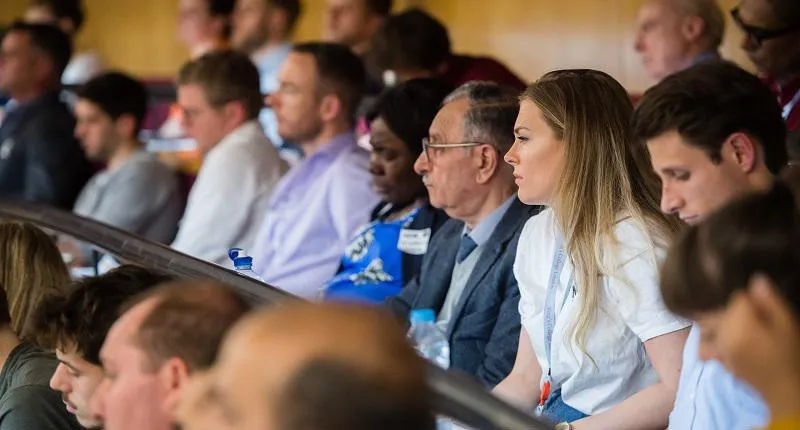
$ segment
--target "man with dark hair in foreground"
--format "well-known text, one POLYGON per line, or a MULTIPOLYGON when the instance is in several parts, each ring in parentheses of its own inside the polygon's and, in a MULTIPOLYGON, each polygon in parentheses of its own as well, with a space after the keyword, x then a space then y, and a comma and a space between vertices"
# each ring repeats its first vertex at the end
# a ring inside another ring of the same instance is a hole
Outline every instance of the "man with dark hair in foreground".
POLYGON ((425 386, 425 365, 406 341, 403 328, 390 317, 375 309, 338 305, 317 305, 299 303, 273 308, 248 317, 234 328, 223 344, 218 362, 209 372, 194 379, 187 390, 178 415, 184 430, 195 430, 233 427, 244 430, 431 430, 435 428, 430 394, 425 386), (265 366, 264 357, 280 358, 265 366))
POLYGON ((43 347, 54 350, 60 363, 51 378, 50 385, 53 390, 60 392, 67 410, 75 415, 79 423, 86 428, 98 428, 99 424, 89 406, 90 398, 103 377, 103 371, 98 354, 110 327, 120 314, 122 305, 133 297, 161 283, 171 281, 171 277, 151 270, 131 265, 124 265, 101 276, 85 278, 75 282, 69 294, 49 297, 38 308, 33 318, 34 332, 39 334, 37 341, 43 347))

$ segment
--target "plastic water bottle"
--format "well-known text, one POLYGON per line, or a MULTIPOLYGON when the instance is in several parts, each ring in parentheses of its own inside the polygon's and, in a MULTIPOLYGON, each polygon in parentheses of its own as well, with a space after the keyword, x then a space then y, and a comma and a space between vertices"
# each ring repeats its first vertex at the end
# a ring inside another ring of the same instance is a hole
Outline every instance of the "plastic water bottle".
MULTIPOLYGON (((434 310, 430 309, 416 309, 411 311, 409 318, 411 325, 408 336, 411 341, 414 345, 419 355, 444 369, 448 369, 450 365, 450 348, 445 333, 436 325, 436 316, 434 310)), ((437 430, 451 430, 453 427, 453 423, 445 417, 439 415, 436 426, 437 430)))
POLYGON ((247 255, 245 250, 241 248, 231 248, 228 253, 229 258, 232 260, 234 268, 237 272, 260 282, 265 283, 265 282, 257 273, 252 270, 252 266, 253 258, 247 255))
POLYGON ((430 361, 444 369, 450 368, 450 348, 446 337, 436 324, 436 319, 435 312, 431 309, 417 309, 411 311, 410 316, 411 327, 409 331, 409 337, 415 346, 420 356, 430 361))

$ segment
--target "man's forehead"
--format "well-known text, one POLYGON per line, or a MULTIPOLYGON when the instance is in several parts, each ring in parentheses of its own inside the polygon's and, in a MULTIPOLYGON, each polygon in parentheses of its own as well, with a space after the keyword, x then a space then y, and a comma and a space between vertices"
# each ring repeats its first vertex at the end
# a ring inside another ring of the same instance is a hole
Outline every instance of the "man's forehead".
POLYGON ((430 129, 431 136, 440 134, 451 135, 463 133, 463 124, 465 117, 469 110, 470 106, 470 102, 466 97, 446 104, 439 110, 432 123, 430 129))

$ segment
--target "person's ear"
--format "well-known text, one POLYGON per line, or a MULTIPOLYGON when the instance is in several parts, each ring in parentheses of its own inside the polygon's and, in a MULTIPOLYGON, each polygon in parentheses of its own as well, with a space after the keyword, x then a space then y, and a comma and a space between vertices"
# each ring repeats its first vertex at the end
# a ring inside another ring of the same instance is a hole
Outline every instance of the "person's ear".
POLYGON ((172 416, 175 414, 180 403, 181 393, 188 381, 190 373, 188 365, 181 359, 177 357, 172 357, 163 364, 158 372, 158 376, 161 388, 165 394, 164 399, 164 411, 172 416))
POLYGON ((118 135, 123 137, 127 139, 129 138, 136 139, 137 119, 131 114, 124 114, 115 120, 114 124, 115 130, 118 135))
POLYGON ((476 181, 481 184, 488 183, 496 173, 499 168, 507 167, 506 163, 501 163, 500 154, 490 145, 481 145, 473 149, 473 159, 478 168, 476 181))
POLYGON ((747 298, 757 320, 763 323, 766 328, 771 331, 779 331, 789 329, 795 319, 792 314, 792 310, 778 291, 772 280, 767 276, 760 274, 756 274, 749 280, 747 291, 747 298))
POLYGON ((343 104, 340 98, 333 94, 326 94, 321 100, 319 108, 320 116, 324 122, 330 122, 336 119, 342 112, 343 108, 343 104))
POLYGON ((699 40, 705 30, 706 26, 705 22, 700 17, 692 15, 684 18, 681 28, 681 32, 685 40, 692 42, 699 40))
POLYGON ((228 103, 223 106, 223 114, 225 119, 227 123, 232 125, 232 127, 236 128, 240 125, 246 121, 248 116, 243 101, 233 101, 228 103))
POLYGON ((723 146, 723 151, 728 151, 732 160, 738 165, 742 172, 749 173, 755 168, 758 158, 758 151, 757 146, 753 139, 745 133, 738 132, 729 136, 723 146))

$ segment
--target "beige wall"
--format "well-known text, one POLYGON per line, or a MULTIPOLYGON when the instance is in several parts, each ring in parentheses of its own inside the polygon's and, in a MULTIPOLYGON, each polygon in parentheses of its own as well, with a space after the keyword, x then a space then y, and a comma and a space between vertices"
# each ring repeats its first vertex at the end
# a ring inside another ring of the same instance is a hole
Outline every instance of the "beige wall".
MULTIPOLYGON (((409 5, 418 5, 428 10, 448 24, 456 51, 479 54, 490 53, 503 61, 527 80, 532 80, 549 70, 558 68, 581 67, 596 68, 609 72, 634 92, 641 90, 652 84, 643 72, 633 46, 635 13, 641 0, 490 0, 396 0, 398 10, 409 5)), ((78 47, 96 49, 114 67, 147 77, 170 77, 186 58, 186 50, 176 41, 175 26, 177 10, 177 0, 84 0, 89 14, 87 24, 78 40, 78 47)), ((304 0, 305 12, 296 34, 298 40, 316 39, 321 33, 323 0, 304 0)), ((723 53, 727 57, 746 64, 738 45, 739 31, 729 25, 723 53)), ((27 0, 0 0, 0 22, 9 21, 23 10, 27 0)), ((738 0, 718 0, 727 11, 738 0)))

